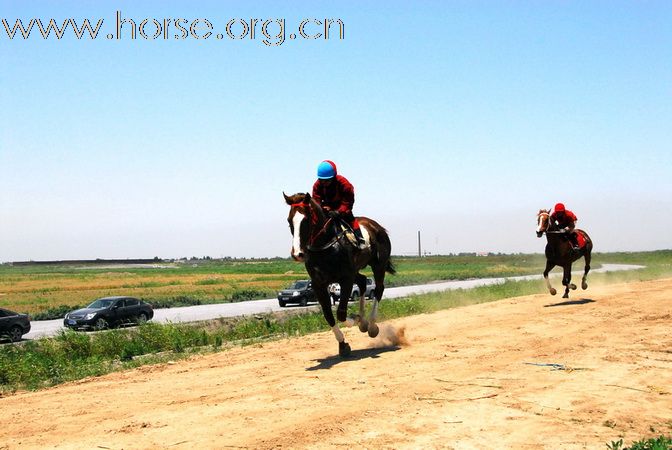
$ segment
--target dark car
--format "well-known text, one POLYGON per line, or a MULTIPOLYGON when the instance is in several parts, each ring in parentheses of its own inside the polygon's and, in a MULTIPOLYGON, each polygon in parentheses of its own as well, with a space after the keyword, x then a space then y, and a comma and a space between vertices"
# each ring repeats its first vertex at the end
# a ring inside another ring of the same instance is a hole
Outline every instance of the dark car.
POLYGON ((136 298, 130 297, 104 297, 96 300, 85 308, 73 311, 67 314, 64 319, 64 326, 74 329, 87 329, 100 330, 126 324, 141 324, 152 318, 154 314, 152 306, 136 298))
POLYGON ((278 300, 280 307, 284 307, 290 303, 297 303, 302 306, 306 306, 310 302, 316 301, 314 292, 310 280, 298 280, 292 284, 292 285, 278 293, 278 300))
POLYGON ((0 308, 0 339, 8 339, 13 342, 21 341, 23 335, 28 333, 31 328, 30 320, 28 315, 14 312, 6 309, 0 308))

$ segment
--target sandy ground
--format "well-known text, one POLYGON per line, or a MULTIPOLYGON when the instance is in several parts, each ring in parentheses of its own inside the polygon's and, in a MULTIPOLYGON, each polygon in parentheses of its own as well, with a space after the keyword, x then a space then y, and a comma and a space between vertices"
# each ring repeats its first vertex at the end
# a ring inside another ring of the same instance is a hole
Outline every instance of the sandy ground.
POLYGON ((331 331, 198 357, 176 363, 153 366, 69 384, 37 392, 18 393, 0 399, 0 449, 51 448, 112 449, 157 448, 251 448, 490 449, 605 449, 605 444, 623 437, 627 445, 644 437, 672 433, 672 279, 597 287, 574 293, 571 303, 548 295, 527 296, 387 322, 375 340, 353 328, 344 331, 354 351, 346 361, 334 356, 337 346, 331 331), (552 366, 527 364, 561 364, 559 371, 552 366))

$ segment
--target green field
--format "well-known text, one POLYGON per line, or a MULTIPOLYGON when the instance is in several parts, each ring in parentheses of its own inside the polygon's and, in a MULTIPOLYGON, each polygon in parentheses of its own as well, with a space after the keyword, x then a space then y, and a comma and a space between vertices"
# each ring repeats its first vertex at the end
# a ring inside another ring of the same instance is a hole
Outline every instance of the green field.
MULTIPOLYGON (((69 310, 86 305, 98 297, 117 295, 135 296, 151 303, 156 307, 163 307, 240 301, 274 297, 278 291, 298 279, 308 278, 303 265, 288 259, 209 260, 197 260, 180 263, 162 263, 157 267, 118 266, 90 264, 50 265, 0 265, 0 306, 29 314, 36 320, 60 317, 69 310)), ((534 274, 542 273, 545 262, 544 256, 539 254, 516 254, 479 256, 471 255, 392 258, 398 273, 386 277, 386 287, 417 284, 435 281, 534 274)), ((672 260, 672 250, 650 252, 594 254, 592 266, 597 269, 601 263, 628 263, 662 267, 672 260)), ((577 267, 582 268, 582 260, 577 267)))

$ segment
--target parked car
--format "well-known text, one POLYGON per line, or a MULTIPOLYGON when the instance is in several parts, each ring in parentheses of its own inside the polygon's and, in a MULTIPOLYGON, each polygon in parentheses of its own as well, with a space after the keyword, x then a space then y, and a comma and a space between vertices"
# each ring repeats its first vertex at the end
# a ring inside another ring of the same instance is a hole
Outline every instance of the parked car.
POLYGON ((2 308, 0 308, 0 339, 8 339, 12 342, 16 342, 21 340, 23 335, 28 333, 30 331, 31 327, 29 316, 26 314, 17 313, 13 311, 2 308))
POLYGON ((297 303, 302 306, 306 306, 310 302, 316 301, 315 294, 312 288, 312 283, 308 280, 298 280, 287 288, 279 292, 277 297, 280 307, 284 307, 290 303, 297 303))
POLYGON ((85 308, 73 311, 67 314, 64 319, 64 326, 74 329, 87 329, 100 330, 126 324, 141 324, 152 318, 154 314, 153 309, 151 305, 136 298, 116 296, 118 297, 109 297, 99 298, 85 308))
MULTIPOLYGON (((373 279, 367 277, 366 282, 366 288, 364 294, 365 298, 372 299, 376 285, 373 279)), ((334 304, 337 302, 340 297, 340 287, 339 283, 332 283, 329 287, 329 292, 331 297, 334 304)), ((360 294, 359 287, 355 284, 352 289, 350 300, 354 300, 359 298, 360 294)))

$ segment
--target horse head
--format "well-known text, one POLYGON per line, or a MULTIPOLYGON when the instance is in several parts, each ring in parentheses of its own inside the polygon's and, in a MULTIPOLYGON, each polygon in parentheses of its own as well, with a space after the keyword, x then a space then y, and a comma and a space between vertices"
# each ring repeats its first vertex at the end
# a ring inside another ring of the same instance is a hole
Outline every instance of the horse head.
POLYGON ((550 214, 549 210, 544 209, 540 209, 537 215, 537 225, 536 234, 539 239, 544 233, 544 232, 548 231, 550 224, 550 214))
POLYGON ((303 261, 306 247, 315 239, 316 231, 321 229, 326 220, 325 214, 322 209, 312 197, 307 193, 299 193, 289 196, 282 192, 286 202, 290 207, 289 215, 287 219, 292 237, 292 242, 291 255, 294 260, 299 261, 303 261))

